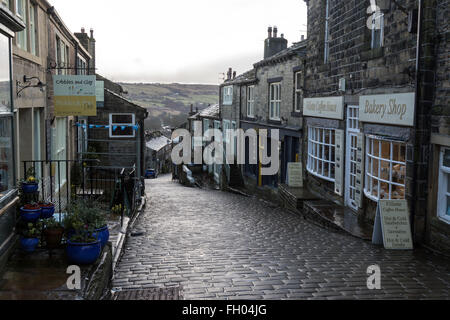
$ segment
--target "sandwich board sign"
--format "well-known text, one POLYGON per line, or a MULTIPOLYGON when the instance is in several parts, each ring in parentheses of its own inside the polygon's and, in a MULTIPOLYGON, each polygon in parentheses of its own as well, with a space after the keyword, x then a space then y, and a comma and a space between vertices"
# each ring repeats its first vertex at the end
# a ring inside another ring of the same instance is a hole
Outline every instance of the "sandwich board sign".
POLYGON ((293 163, 288 163, 288 185, 289 187, 298 188, 303 188, 303 170, 302 163, 300 162, 295 162, 293 163))
POLYGON ((413 245, 409 215, 408 205, 406 200, 380 200, 378 204, 373 233, 372 242, 373 244, 382 245, 382 243, 387 250, 413 250, 413 245))

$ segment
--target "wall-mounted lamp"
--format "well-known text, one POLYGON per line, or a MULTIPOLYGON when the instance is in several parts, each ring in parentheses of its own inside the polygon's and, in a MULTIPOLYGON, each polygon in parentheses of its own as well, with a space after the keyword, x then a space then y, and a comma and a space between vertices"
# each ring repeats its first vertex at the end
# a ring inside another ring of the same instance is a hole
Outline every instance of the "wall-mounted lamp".
POLYGON ((21 92, 28 88, 39 88, 41 92, 44 92, 46 85, 37 77, 27 77, 25 74, 23 78, 23 83, 19 81, 16 81, 16 93, 19 98, 21 93, 21 92), (32 80, 37 80, 37 84, 32 84, 32 80))

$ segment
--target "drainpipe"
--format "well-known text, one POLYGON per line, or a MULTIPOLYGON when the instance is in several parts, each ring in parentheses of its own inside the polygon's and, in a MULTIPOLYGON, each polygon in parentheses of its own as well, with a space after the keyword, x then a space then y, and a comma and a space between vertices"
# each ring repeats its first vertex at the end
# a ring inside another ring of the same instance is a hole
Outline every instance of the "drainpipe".
POLYGON ((414 240, 415 236, 415 219, 417 207, 416 205, 417 191, 417 170, 418 166, 417 163, 420 155, 420 151, 417 145, 417 134, 418 114, 420 99, 420 67, 421 51, 422 38, 421 34, 422 30, 422 17, 423 11, 422 4, 422 0, 418 0, 418 11, 417 32, 416 55, 416 68, 415 91, 415 108, 414 125, 413 146, 414 150, 413 159, 413 179, 412 186, 413 184, 412 193, 411 216, 411 229, 414 240))

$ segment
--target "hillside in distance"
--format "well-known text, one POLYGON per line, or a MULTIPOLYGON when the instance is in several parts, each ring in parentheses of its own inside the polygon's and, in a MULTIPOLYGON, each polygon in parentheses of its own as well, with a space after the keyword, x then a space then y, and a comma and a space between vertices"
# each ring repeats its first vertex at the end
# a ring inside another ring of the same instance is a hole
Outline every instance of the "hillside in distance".
POLYGON ((148 110, 149 116, 146 122, 146 130, 159 130, 164 126, 168 126, 177 127, 186 121, 190 109, 190 105, 193 104, 195 109, 203 110, 210 104, 217 104, 219 99, 219 86, 215 85, 189 84, 180 84, 176 83, 170 84, 148 83, 119 83, 128 93, 127 98, 132 101, 148 110))

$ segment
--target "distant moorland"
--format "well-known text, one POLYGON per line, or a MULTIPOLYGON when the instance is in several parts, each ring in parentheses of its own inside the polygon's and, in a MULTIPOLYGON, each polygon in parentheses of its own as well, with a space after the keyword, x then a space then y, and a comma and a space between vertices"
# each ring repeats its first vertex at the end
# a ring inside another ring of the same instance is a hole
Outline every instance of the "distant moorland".
POLYGON ((146 129, 154 130, 158 130, 163 126, 172 126, 177 127, 186 121, 192 103, 196 109, 202 110, 210 104, 214 104, 218 103, 219 91, 219 86, 213 85, 189 84, 181 84, 135 83, 120 83, 125 91, 129 91, 126 97, 137 104, 146 108, 149 112, 149 116, 146 122, 146 129))

